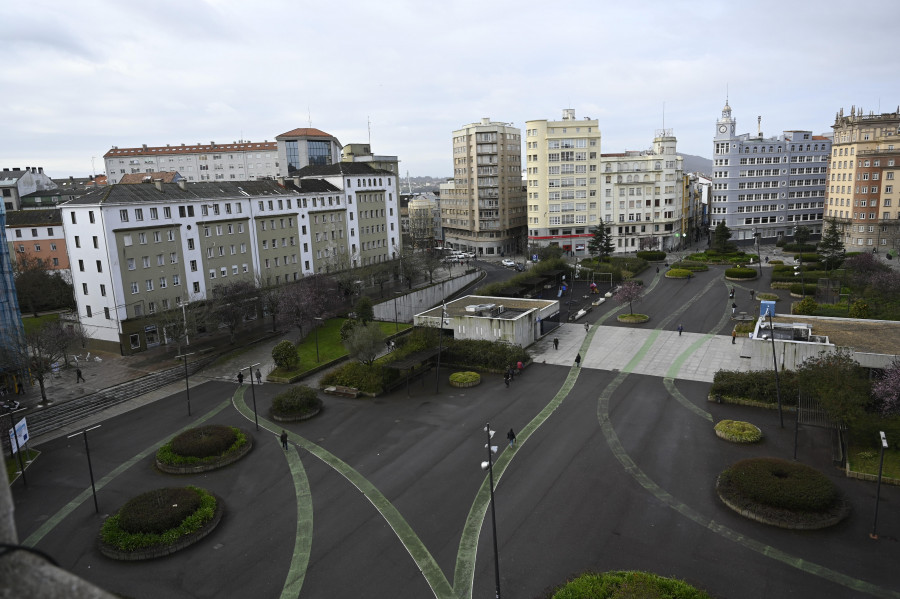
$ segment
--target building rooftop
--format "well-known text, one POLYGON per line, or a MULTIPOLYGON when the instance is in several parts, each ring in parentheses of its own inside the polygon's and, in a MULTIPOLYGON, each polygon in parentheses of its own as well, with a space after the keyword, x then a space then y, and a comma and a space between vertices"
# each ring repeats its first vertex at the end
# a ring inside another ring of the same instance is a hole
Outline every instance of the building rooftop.
POLYGON ((291 179, 285 179, 283 184, 273 180, 251 181, 209 181, 184 183, 182 189, 182 183, 152 183, 136 185, 126 185, 118 184, 94 190, 68 203, 71 205, 130 204, 146 202, 189 202, 201 200, 259 198, 269 196, 280 196, 304 193, 332 193, 341 191, 330 183, 318 179, 300 180, 298 185, 291 179))
MULTIPOLYGON (((548 306, 557 302, 557 300, 527 299, 479 296, 468 296, 446 303, 445 307, 448 317, 475 317, 479 316, 510 320, 530 311, 548 306), (503 311, 498 311, 502 305, 503 311)), ((441 312, 441 307, 435 307, 416 316, 440 318, 441 312)))
POLYGON ((396 175, 390 171, 375 168, 368 163, 356 162, 339 162, 334 164, 321 166, 312 165, 306 166, 300 169, 297 174, 302 177, 317 177, 341 175, 353 175, 370 176, 379 174, 388 175, 396 175))
POLYGON ((62 225, 61 211, 57 208, 52 209, 22 210, 10 211, 6 212, 6 221, 7 227, 41 226, 52 225, 62 225))
POLYGON ((297 128, 276 136, 275 140, 280 140, 288 138, 301 137, 318 137, 333 138, 333 136, 325 132, 315 128, 297 128))
POLYGON ((104 154, 104 158, 110 158, 122 156, 153 155, 186 154, 217 152, 271 151, 277 150, 277 142, 248 142, 233 142, 229 144, 217 144, 213 141, 209 144, 184 144, 172 146, 171 145, 150 147, 146 145, 135 148, 119 148, 115 146, 104 154))
POLYGON ((895 355, 900 354, 900 322, 894 321, 870 321, 858 319, 829 318, 792 315, 784 315, 773 318, 774 323, 785 324, 799 323, 811 326, 812 334, 818 336, 828 336, 829 342, 837 346, 853 348, 856 352, 895 355))
POLYGON ((123 175, 119 181, 119 184, 140 184, 155 181, 161 181, 164 183, 173 183, 181 176, 175 171, 160 171, 151 173, 131 173, 123 175))

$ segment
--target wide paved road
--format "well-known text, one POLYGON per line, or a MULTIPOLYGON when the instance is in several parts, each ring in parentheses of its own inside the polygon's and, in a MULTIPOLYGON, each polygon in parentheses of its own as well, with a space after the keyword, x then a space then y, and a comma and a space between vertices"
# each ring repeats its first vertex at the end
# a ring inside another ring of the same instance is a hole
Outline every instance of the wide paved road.
MULTIPOLYGON (((94 514, 81 439, 57 440, 40 447, 45 453, 29 472, 29 489, 14 488, 20 538, 54 555, 65 567, 106 588, 133 597, 485 597, 494 594, 494 565, 486 477, 478 465, 486 458, 484 423, 490 422, 501 450, 495 468, 501 583, 504 597, 535 597, 580 570, 644 569, 685 579, 720 597, 899 597, 894 570, 900 533, 899 488, 882 487, 881 542, 869 540, 875 485, 847 479, 830 467, 829 437, 813 429, 800 431, 800 459, 827 472, 854 503, 851 519, 827 531, 802 533, 770 528, 739 517, 719 503, 712 488, 717 473, 739 458, 760 455, 791 456, 794 431, 778 427, 776 412, 707 403, 708 381, 684 379, 678 372, 705 343, 731 344, 726 332, 727 288, 717 273, 707 273, 689 282, 648 279, 648 296, 639 309, 655 317, 626 344, 605 326, 564 325, 558 352, 544 340, 536 348, 535 362, 506 389, 499 375, 487 375, 479 387, 461 390, 444 386, 434 395, 434 377, 376 401, 326 398, 326 409, 316 419, 290 426, 292 448, 284 453, 264 414, 278 386, 264 384, 256 393, 264 430, 254 434, 257 447, 244 460, 221 471, 199 476, 170 477, 152 469, 152 449, 175 431, 202 419, 253 429, 250 388, 212 382, 192 391, 193 418, 187 418, 183 393, 111 420, 90 435, 95 477, 110 477, 99 490, 101 514, 113 512, 131 495, 160 486, 195 483, 224 496, 229 512, 212 536, 177 556, 130 565, 100 557, 93 543, 102 518, 94 514), (762 428, 767 438, 758 446, 738 447, 716 439, 711 424, 725 417, 750 420, 762 428), (664 334, 676 351, 670 364, 644 368, 664 334), (676 348, 678 318, 695 340, 676 348), (581 351, 585 366, 577 369, 561 353, 581 351), (626 356, 613 369, 592 361, 595 354, 607 362, 618 353, 626 356), (519 436, 517 448, 505 448, 505 432, 512 427, 519 436)), ((592 321, 614 325, 613 306, 591 313, 592 321)))

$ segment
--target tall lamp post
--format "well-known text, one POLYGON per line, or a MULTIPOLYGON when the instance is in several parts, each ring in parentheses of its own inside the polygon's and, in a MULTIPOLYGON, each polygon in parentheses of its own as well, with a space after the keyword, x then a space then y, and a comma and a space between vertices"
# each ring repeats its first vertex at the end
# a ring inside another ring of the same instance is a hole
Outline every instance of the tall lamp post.
POLYGON ((253 368, 258 367, 261 363, 256 363, 248 366, 248 372, 251 383, 252 396, 253 402, 254 413, 255 421, 255 426, 257 431, 259 430, 258 417, 255 394, 254 375, 253 368))
POLYGON ((91 462, 88 441, 87 432, 94 430, 103 426, 98 424, 98 425, 68 436, 67 438, 71 438, 79 435, 83 435, 87 460, 88 462, 93 498, 95 506, 95 512, 99 514, 99 510, 91 462))
POLYGON ((780 423, 780 427, 784 428, 782 405, 780 394, 780 388, 776 350, 775 345, 775 340, 774 327, 772 318, 771 309, 767 307, 765 315, 768 316, 770 325, 770 334, 772 345, 774 371, 775 373, 776 391, 779 415, 780 423))
POLYGON ((482 470, 488 470, 489 474, 493 536, 493 544, 495 567, 495 598, 500 599, 501 595, 500 588, 499 557, 497 541, 494 489, 494 483, 492 466, 493 458, 493 453, 497 453, 498 447, 491 445, 491 441, 496 431, 490 429, 490 423, 487 423, 483 429, 487 435, 487 444, 484 446, 487 448, 488 460, 481 463, 482 470))
POLYGON ((884 452, 888 445, 885 433, 880 431, 881 442, 880 459, 879 471, 876 492, 874 517, 872 533, 870 533, 870 538, 875 539, 879 539, 876 531, 878 512, 878 505, 880 497, 880 491, 883 469, 884 452))
POLYGON ((435 394, 439 393, 440 373, 440 362, 442 350, 443 328, 445 319, 447 315, 446 310, 446 305, 442 301, 441 314, 439 322, 439 350, 437 358, 436 377, 436 387, 435 394))
POLYGON ((753 233, 755 240, 757 251, 757 255, 759 272, 760 278, 762 275, 762 263, 760 251, 760 241, 761 233, 754 228, 754 232, 753 233))
POLYGON ((175 357, 175 359, 184 359, 184 368, 186 391, 187 399, 188 415, 191 416, 191 408, 189 388, 187 357, 194 354, 194 352, 180 355, 175 357))

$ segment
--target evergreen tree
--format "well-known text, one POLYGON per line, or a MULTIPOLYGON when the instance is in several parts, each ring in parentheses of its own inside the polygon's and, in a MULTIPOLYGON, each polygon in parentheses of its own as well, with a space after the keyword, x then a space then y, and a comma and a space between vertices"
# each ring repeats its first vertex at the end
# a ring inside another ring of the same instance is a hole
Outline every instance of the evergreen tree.
POLYGON ((730 229, 725 224, 724 220, 719 222, 714 231, 714 247, 721 252, 725 252, 727 249, 728 241, 732 235, 730 229))
POLYGON ((588 250, 591 256, 599 255, 601 260, 607 257, 613 252, 613 248, 610 231, 602 222, 589 230, 592 236, 588 243, 588 250))
POLYGON ((838 268, 843 261, 845 251, 845 247, 841 239, 841 234, 835 219, 832 219, 827 222, 825 230, 820 240, 818 252, 824 259, 826 271, 838 268))

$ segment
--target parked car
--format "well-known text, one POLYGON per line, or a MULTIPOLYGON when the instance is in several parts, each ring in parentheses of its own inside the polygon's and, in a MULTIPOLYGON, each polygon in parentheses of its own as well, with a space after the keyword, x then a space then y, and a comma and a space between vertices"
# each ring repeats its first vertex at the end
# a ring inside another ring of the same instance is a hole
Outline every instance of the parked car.
POLYGON ((501 262, 502 265, 506 267, 510 267, 514 268, 515 267, 515 263, 513 260, 505 258, 501 262))

